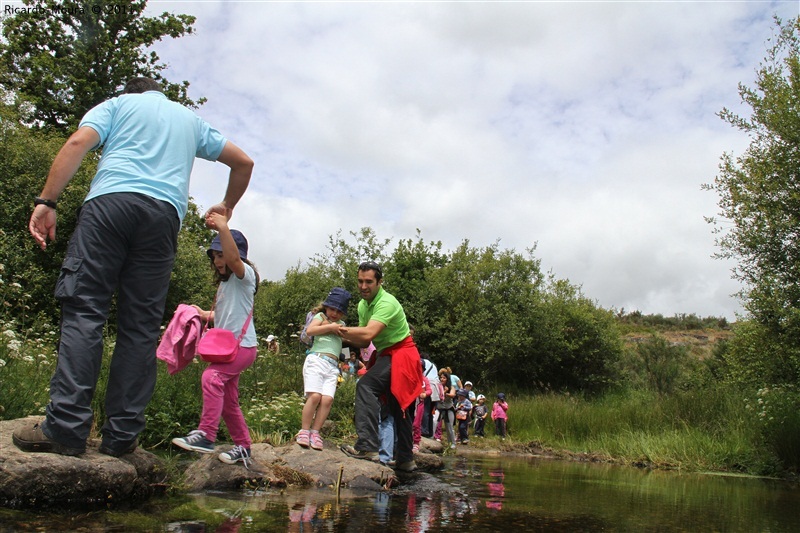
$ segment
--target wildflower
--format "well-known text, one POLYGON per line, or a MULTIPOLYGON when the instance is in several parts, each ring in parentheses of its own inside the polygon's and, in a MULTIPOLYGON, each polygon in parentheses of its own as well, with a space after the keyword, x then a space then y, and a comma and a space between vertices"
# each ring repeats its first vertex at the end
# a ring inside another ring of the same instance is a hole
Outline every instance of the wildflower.
POLYGON ((12 340, 8 341, 7 346, 9 350, 16 352, 18 352, 22 345, 21 341, 14 339, 16 340, 12 340))
POLYGON ((34 358, 32 356, 28 355, 22 357, 22 360, 28 363, 30 363, 34 362, 34 358))
POLYGON ((3 331, 3 335, 11 339, 15 339, 16 337, 16 333, 13 331, 9 329, 7 329, 3 331))
POLYGON ((0 359, 0 367, 4 367, 6 365, 6 361, 2 359, 0 359))
POLYGON ((22 285, 17 282, 14 282, 9 285, 12 287, 22 289, 22 285))

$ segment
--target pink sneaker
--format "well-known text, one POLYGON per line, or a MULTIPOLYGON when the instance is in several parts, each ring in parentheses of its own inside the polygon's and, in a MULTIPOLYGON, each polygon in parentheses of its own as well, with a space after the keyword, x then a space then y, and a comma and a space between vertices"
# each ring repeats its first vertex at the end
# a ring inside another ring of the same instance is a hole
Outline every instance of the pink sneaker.
POLYGON ((310 446, 313 449, 318 450, 322 450, 324 446, 323 441, 319 433, 320 432, 311 432, 309 436, 310 446))
POLYGON ((418 444, 414 444, 412 447, 412 452, 414 453, 418 453, 420 448, 418 444))
POLYGON ((297 444, 304 448, 308 448, 310 443, 309 438, 310 431, 308 430, 301 429, 296 436, 296 440, 297 444))

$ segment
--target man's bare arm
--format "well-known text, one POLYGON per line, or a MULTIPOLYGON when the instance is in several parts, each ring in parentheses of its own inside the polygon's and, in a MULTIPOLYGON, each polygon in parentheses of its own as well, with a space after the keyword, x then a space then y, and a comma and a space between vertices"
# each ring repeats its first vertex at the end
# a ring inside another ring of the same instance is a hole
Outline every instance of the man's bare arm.
MULTIPOLYGON (((55 202, 78 170, 86 154, 100 142, 100 136, 94 129, 84 126, 73 133, 59 151, 51 166, 45 185, 40 195, 41 198, 55 202)), ((43 250, 46 249, 47 240, 55 241, 56 235, 56 214, 54 209, 45 205, 36 205, 29 222, 29 230, 31 234, 43 250)))
POLYGON ((232 211, 246 190, 250 181, 254 164, 253 160, 240 148, 233 143, 228 141, 216 161, 226 164, 230 169, 228 184, 223 201, 209 208, 205 215, 206 217, 212 212, 217 212, 224 215, 229 219, 232 215, 232 211))

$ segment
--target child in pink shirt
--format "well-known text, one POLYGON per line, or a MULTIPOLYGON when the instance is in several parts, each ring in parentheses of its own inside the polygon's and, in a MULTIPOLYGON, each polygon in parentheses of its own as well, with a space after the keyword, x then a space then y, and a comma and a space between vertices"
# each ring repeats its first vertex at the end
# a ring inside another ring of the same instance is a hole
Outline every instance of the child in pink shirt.
POLYGON ((504 440, 507 435, 507 417, 508 405, 505 400, 505 393, 498 393, 497 398, 493 405, 491 416, 495 423, 496 435, 500 436, 504 440))

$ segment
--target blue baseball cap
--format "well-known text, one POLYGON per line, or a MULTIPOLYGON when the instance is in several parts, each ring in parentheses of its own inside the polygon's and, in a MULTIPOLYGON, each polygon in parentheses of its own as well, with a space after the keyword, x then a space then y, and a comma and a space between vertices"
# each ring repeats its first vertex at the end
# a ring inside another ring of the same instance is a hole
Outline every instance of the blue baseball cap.
MULTIPOLYGON (((247 259, 248 247, 248 243, 246 237, 239 231, 231 228, 230 232, 238 249, 241 259, 247 259)), ((210 247, 207 251, 208 256, 213 259, 213 252, 216 251, 221 252, 223 251, 219 235, 216 235, 212 241, 210 247)))

